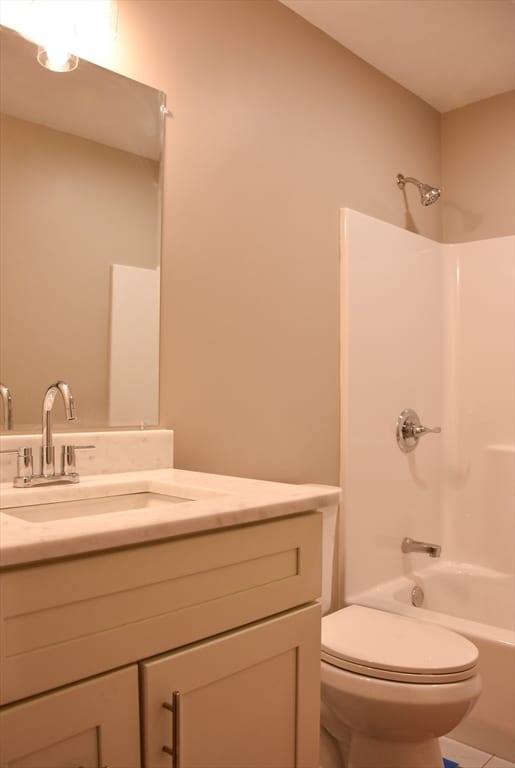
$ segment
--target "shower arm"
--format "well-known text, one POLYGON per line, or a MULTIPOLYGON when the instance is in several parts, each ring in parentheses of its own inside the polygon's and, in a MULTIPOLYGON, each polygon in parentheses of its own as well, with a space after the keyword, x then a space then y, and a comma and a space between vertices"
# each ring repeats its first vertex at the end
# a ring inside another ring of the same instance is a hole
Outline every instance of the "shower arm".
POLYGON ((402 176, 404 174, 397 174, 397 184, 400 189, 404 189, 406 183, 412 183, 420 189, 424 184, 415 178, 402 176))

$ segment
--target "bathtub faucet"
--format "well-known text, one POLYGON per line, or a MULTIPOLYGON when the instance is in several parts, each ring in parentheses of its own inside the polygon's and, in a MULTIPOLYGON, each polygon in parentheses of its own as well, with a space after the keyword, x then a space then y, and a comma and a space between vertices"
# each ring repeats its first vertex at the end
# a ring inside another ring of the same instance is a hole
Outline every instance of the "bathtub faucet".
POLYGON ((427 553, 431 557, 435 558, 440 556, 441 550, 441 546, 424 542, 418 541, 408 537, 405 537, 402 542, 401 549, 403 553, 417 552, 422 553, 427 553))

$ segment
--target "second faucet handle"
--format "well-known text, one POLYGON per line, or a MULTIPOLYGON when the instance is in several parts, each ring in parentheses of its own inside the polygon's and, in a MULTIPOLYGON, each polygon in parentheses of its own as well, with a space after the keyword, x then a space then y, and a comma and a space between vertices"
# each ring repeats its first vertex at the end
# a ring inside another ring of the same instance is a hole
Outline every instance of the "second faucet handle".
POLYGON ((5 454, 16 454, 17 458, 17 474, 13 481, 14 487, 25 487, 29 482, 33 475, 33 455, 31 447, 20 447, 15 449, 11 449, 1 450, 0 453, 5 454))
POLYGON ((77 474, 76 461, 76 450, 94 449, 96 445, 75 445, 69 444, 67 445, 63 445, 61 449, 61 475, 73 475, 77 474))

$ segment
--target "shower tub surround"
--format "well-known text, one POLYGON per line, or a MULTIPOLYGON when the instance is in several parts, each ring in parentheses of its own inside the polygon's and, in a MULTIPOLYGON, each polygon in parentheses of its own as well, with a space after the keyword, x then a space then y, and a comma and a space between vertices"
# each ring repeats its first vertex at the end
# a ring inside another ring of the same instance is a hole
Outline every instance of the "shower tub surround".
POLYGON ((515 632, 510 623, 515 611, 515 400, 515 236, 460 244, 444 245, 354 211, 343 210, 341 221, 341 380, 342 384, 341 475, 343 518, 341 522, 341 593, 346 604, 355 602, 440 623, 467 636, 478 646, 484 691, 474 709, 451 737, 508 760, 515 761, 515 632), (423 425, 442 428, 442 433, 425 435, 412 453, 402 454, 395 440, 395 423, 404 408, 416 409, 423 425), (401 553, 401 542, 405 536, 442 546, 440 559, 431 561, 426 555, 401 553), (414 608, 409 597, 414 584, 424 585, 426 600, 423 608, 414 608))

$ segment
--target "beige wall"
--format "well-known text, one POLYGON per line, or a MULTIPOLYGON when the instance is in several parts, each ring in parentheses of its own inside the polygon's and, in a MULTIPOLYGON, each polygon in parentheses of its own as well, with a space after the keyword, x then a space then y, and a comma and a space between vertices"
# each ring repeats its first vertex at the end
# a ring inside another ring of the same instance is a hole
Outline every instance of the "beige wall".
POLYGON ((120 0, 118 36, 110 67, 166 92, 173 117, 167 125, 162 278, 161 424, 175 429, 177 467, 292 481, 338 482, 339 448, 339 292, 338 209, 347 206, 440 240, 439 208, 422 209, 415 189, 408 190, 409 212, 394 179, 399 172, 439 183, 440 156, 439 113, 397 85, 274 0, 195 0, 120 0))
MULTIPOLYGON (((110 268, 113 263, 155 268, 158 231, 158 206, 156 202, 159 173, 159 163, 6 115, 0 115, 1 161, 0 214, 0 377, 12 390, 15 400, 15 421, 17 429, 40 426, 42 400, 46 387, 60 377, 69 382, 74 392, 81 428, 107 423, 110 268)), ((57 405, 55 418, 57 423, 63 421, 62 405, 57 405)))
POLYGON ((504 236, 515 234, 515 92, 511 91, 452 111, 442 115, 442 181, 444 188, 442 202, 444 242, 452 243, 504 236))
POLYGON ((180 467, 286 480, 338 482, 339 408, 339 297, 338 210, 349 207, 438 240, 452 241, 496 236, 510 232, 513 145, 508 132, 512 114, 507 94, 442 116, 274 0, 119 0, 118 36, 109 57, 90 55, 91 60, 165 91, 174 116, 167 123, 162 276, 161 424, 176 430, 176 463, 180 467), (441 204, 423 209, 413 186, 401 194, 394 183, 398 172, 446 186, 441 204))

